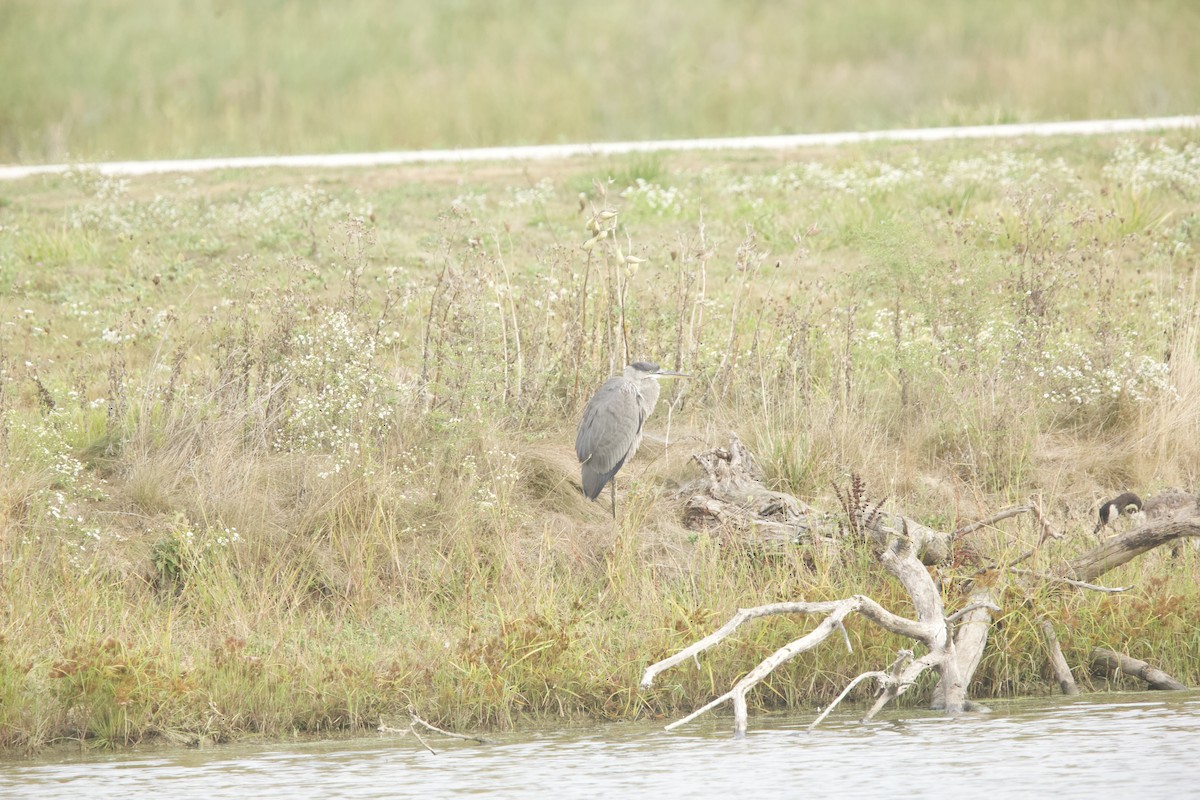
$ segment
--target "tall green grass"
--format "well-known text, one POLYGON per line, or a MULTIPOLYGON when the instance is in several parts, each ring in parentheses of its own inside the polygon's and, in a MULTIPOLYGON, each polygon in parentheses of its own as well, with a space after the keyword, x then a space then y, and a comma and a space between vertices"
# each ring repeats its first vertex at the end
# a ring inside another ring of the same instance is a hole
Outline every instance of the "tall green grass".
POLYGON ((583 4, 543 0, 431 3, 366 0, 334 6, 315 2, 101 2, 14 0, 0 10, 0 161, 265 154, 728 135, 1194 113, 1200 97, 1194 77, 1200 67, 1193 41, 1200 30, 1200 10, 1185 0, 1077 4, 1032 0, 959 3, 936 0, 899 4, 876 0, 835 3, 733 1, 583 4))
MULTIPOLYGON (((462 728, 674 714, 699 705, 805 626, 801 619, 758 624, 646 694, 635 689, 643 667, 718 625, 741 604, 866 593, 903 614, 909 603, 863 552, 764 546, 728 531, 682 527, 690 455, 739 434, 759 459, 769 484, 828 510, 853 472, 875 497, 941 530, 1035 496, 1067 537, 1038 555, 1042 570, 1088 546, 1096 502, 1119 489, 1196 488, 1200 466, 1197 250, 1200 155, 1192 137, 1147 138, 871 147, 785 156, 586 160, 534 167, 487 166, 306 174, 287 172, 114 180, 83 172, 7 185, 0 215, 0 469, 0 745, 19 750, 66 738, 117 747, 158 735, 186 741, 368 729, 414 705, 425 719, 462 728), (665 392, 642 451, 620 474, 619 521, 580 495, 571 441, 581 404, 609 373, 644 356, 697 376, 665 392)), ((1143 558, 1112 578, 1136 587, 1120 598, 1002 589, 1003 612, 972 692, 980 696, 1050 691, 1038 619, 1052 615, 1074 666, 1097 644, 1125 650, 1197 681, 1195 552, 1143 558)), ((890 661, 900 642, 865 625, 851 625, 852 654, 835 647, 806 655, 772 677, 754 699, 760 707, 825 703, 854 674, 890 661)), ((1040 533, 1015 521, 971 537, 977 552, 1002 556, 1026 549, 1040 533)), ((957 579, 977 569, 967 552, 942 571, 951 608, 957 579)))

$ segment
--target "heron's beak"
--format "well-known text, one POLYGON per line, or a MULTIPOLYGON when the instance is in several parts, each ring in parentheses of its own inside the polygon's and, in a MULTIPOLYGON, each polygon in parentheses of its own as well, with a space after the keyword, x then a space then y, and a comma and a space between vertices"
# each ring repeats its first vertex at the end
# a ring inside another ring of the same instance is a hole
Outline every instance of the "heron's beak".
POLYGON ((654 374, 658 377, 680 377, 689 378, 693 377, 692 375, 671 371, 661 370, 654 374))

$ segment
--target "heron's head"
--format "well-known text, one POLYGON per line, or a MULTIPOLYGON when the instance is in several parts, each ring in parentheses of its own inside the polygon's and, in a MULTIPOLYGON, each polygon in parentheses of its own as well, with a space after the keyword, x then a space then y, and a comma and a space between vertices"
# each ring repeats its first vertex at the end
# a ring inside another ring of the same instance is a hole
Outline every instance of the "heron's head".
POLYGON ((656 363, 644 361, 640 361, 629 364, 625 369, 624 374, 626 378, 638 381, 646 379, 657 379, 663 377, 691 377, 690 375, 668 370, 664 370, 656 363))

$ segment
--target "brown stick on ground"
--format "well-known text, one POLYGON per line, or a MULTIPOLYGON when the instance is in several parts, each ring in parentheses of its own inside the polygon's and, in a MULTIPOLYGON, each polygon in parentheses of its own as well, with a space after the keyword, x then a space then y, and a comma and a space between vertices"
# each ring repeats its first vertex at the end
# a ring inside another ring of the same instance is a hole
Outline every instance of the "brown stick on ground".
POLYGON ((1042 620, 1040 627, 1047 644, 1049 652, 1050 665, 1064 695, 1072 696, 1079 694, 1079 690, 1073 678, 1070 668, 1065 659, 1055 633, 1053 625, 1049 620, 1042 620))
POLYGON ((986 518, 962 525, 950 535, 955 538, 969 534, 977 530, 1007 519, 1026 513, 1034 513, 1043 531, 1043 538, 1059 538, 1057 534, 1048 531, 1048 526, 1038 507, 1034 504, 1029 504, 1013 506, 996 513, 986 518))
POLYGON ((1166 673, 1138 659, 1103 648, 1096 647, 1092 651, 1090 657, 1093 671, 1111 677, 1115 677, 1122 673, 1145 680, 1151 689, 1162 690, 1185 690, 1187 687, 1166 673))

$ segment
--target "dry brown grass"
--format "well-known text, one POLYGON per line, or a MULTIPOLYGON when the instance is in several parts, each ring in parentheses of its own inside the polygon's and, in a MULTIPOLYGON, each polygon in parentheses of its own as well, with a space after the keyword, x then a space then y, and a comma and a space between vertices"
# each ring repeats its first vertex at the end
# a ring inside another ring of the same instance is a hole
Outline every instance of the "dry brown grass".
MULTIPOLYGON (((759 459, 770 485, 835 510, 834 488, 858 473, 872 495, 941 530, 1036 496, 1068 537, 1044 555, 1061 559, 1084 544, 1098 500, 1120 489, 1200 484, 1195 194, 1200 180, 1195 144, 1182 135, 1163 142, 1035 142, 1001 154, 979 144, 873 147, 781 163, 779 156, 575 162, 523 177, 490 167, 420 180, 420 171, 333 175, 323 184, 236 176, 237 191, 224 192, 221 176, 142 179, 125 188, 86 175, 18 185, 0 223, 3 394, 0 398, 1 683, 4 745, 21 748, 68 736, 119 746, 167 731, 198 739, 366 727, 414 702, 431 721, 470 727, 555 718, 626 718, 690 707, 798 630, 789 620, 757 628, 656 694, 634 690, 641 668, 745 603, 865 592, 903 611, 905 600, 860 557, 829 561, 797 547, 768 551, 680 525, 676 489, 695 476, 688 457, 738 433, 759 459), (581 496, 571 442, 581 403, 628 356, 653 358, 697 376, 665 391, 640 454, 618 475, 620 519, 581 496), (584 252, 594 216, 611 233, 584 252)), ((1186 678, 1198 662, 1188 575, 1161 562, 1115 576, 1144 586, 1128 598, 1071 600, 1069 659, 1092 645, 1175 641, 1162 666, 1186 678)), ((857 630, 854 654, 828 652, 778 673, 758 700, 764 705, 820 702, 862 668, 888 662, 896 641, 857 630)), ((1030 608, 1012 607, 980 675, 979 694, 1043 691, 1041 640, 1030 608)), ((1018 553, 1037 532, 1017 521, 972 538, 982 552, 1018 553)))

